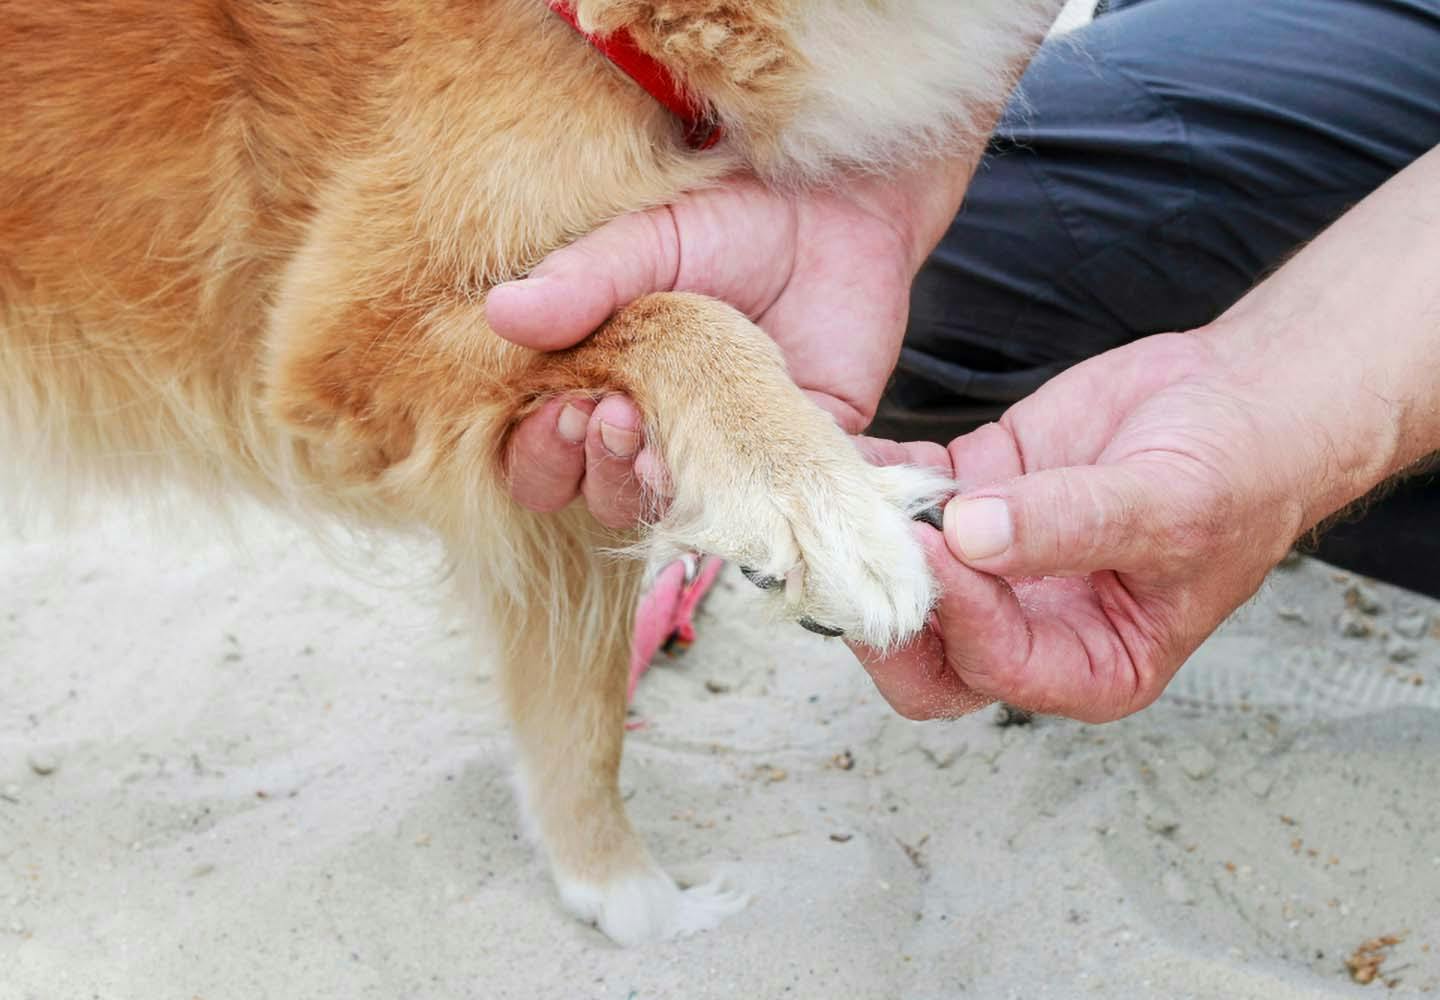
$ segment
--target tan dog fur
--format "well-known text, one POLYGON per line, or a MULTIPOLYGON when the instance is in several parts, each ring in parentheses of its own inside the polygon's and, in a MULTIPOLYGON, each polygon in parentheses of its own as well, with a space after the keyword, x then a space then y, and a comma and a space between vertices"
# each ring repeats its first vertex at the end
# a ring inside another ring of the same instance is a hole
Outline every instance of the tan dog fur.
POLYGON ((881 169, 976 132, 971 106, 996 103, 1055 5, 1038 0, 579 0, 579 17, 597 31, 625 27, 718 109, 731 136, 719 150, 697 155, 678 141, 678 124, 536 0, 75 0, 0 0, 0 280, 0 425, 7 452, 53 484, 140 487, 162 475, 214 497, 244 492, 283 507, 377 525, 424 526, 445 540, 463 593, 504 638, 503 680, 518 747, 522 789, 568 905, 622 943, 667 937, 710 926, 743 900, 713 886, 680 892, 630 828, 617 790, 629 632, 641 568, 605 553, 637 540, 604 532, 582 509, 532 516, 508 499, 501 460, 508 428, 557 391, 631 393, 672 472, 676 496, 652 543, 706 549, 788 579, 785 607, 883 645, 920 628, 934 593, 906 520, 938 487, 928 476, 866 466, 836 427, 793 386, 771 341, 731 308, 693 295, 654 295, 623 310, 584 346, 543 358, 498 340, 483 323, 486 290, 529 269, 547 252, 621 213, 655 205, 747 166, 778 184, 817 183, 841 169, 881 169), (937 48, 974 52, 975 64, 922 79, 866 77, 867 46, 937 48), (833 80, 822 75, 847 43, 856 58, 833 80), (863 23, 895 37, 852 37, 863 23), (936 17, 964 21, 935 38, 936 17))

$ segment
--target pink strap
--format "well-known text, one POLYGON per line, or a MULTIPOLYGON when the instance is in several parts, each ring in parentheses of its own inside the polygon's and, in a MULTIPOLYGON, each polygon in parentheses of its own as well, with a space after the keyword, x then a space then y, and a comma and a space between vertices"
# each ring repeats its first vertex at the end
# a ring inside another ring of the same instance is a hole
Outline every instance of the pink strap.
POLYGON ((626 700, 632 700, 639 681, 660 649, 684 648, 695 640, 694 617, 700 603, 715 581, 724 565, 723 559, 712 557, 687 556, 666 566, 658 575, 637 609, 626 700))

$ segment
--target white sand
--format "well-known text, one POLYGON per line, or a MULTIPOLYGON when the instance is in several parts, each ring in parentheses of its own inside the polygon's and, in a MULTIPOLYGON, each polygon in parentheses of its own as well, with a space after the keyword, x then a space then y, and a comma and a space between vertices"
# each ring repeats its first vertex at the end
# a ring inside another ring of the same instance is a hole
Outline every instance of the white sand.
MULTIPOLYGON (((751 907, 714 933, 646 951, 622 951, 561 913, 540 861, 521 835, 508 787, 506 742, 468 623, 442 610, 435 588, 383 584, 390 570, 372 568, 365 583, 333 567, 300 532, 261 521, 246 529, 247 557, 225 542, 146 538, 119 518, 67 535, 0 536, 0 793, 0 999, 316 998, 1131 997, 1273 998, 1359 995, 1342 962, 1367 937, 1406 934, 1382 967, 1404 993, 1440 985, 1440 638, 1415 639, 1416 659, 1392 664, 1380 636, 1415 610, 1440 618, 1436 605, 1383 587, 1372 638, 1341 638, 1342 585, 1319 563, 1279 572, 1268 589, 1194 659, 1159 706, 1109 728, 1054 721, 1002 730, 986 714, 953 724, 916 725, 890 715, 842 647, 793 628, 755 624, 748 583, 728 575, 702 615, 700 644, 645 679, 637 707, 649 725, 629 739, 625 776, 633 813, 661 858, 678 871, 723 871, 755 893, 751 907), (847 772, 831 759, 848 749, 856 764, 847 772)), ((430 554, 397 546, 388 565, 427 566, 430 554)))
MULTIPOLYGON (((622 951, 561 913, 537 854, 522 839, 508 788, 506 742, 469 622, 442 611, 436 588, 406 586, 434 557, 400 546, 362 582, 326 562, 304 534, 260 520, 245 530, 247 555, 206 540, 203 520, 160 543, 115 516, 84 532, 0 536, 0 1000, 438 1000, 442 998, 972 998, 1181 997, 1270 1000, 1366 995, 1345 973, 1344 958, 1369 937, 1404 934, 1381 967, 1399 994, 1440 988, 1440 638, 1414 639, 1415 660, 1390 662, 1383 637, 1418 611, 1440 622, 1440 606, 1383 587, 1371 638, 1342 638, 1336 626, 1345 585, 1317 563, 1284 572, 1195 657, 1157 707, 1107 728, 1051 720, 1002 731, 985 714, 953 724, 910 725, 884 708, 844 649, 793 628, 756 625, 745 582, 728 576, 707 606, 699 645, 643 683, 637 709, 649 724, 626 745, 632 814, 674 871, 724 871, 756 894, 752 907, 712 934, 646 951, 622 951), (848 749, 853 770, 832 762, 848 749)), ((1085 19, 1076 0, 1063 26, 1085 19)))

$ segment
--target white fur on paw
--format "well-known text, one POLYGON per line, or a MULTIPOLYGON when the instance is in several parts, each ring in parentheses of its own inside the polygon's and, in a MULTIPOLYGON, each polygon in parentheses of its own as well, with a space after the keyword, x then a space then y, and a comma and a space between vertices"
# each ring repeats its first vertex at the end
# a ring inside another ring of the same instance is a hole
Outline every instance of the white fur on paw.
POLYGON ((782 616, 882 648, 895 646, 921 631, 938 595, 921 546, 914 536, 914 517, 954 491, 954 483, 928 470, 905 466, 873 467, 855 454, 827 456, 827 460, 763 482, 757 476, 740 479, 733 489, 711 482, 697 513, 661 527, 671 540, 720 554, 747 568, 752 579, 766 585, 782 616))
POLYGON ((628 947, 650 942, 672 940, 710 929, 748 904, 748 895, 728 887, 719 879, 683 890, 662 870, 653 869, 614 879, 603 887, 577 880, 556 877, 564 906, 578 917, 592 923, 619 945, 628 947))

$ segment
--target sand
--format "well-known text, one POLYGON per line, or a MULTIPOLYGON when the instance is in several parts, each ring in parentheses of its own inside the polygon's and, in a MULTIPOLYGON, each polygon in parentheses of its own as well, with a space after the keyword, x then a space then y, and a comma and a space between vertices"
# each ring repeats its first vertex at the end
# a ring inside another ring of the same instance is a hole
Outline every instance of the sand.
MULTIPOLYGON (((309 534, 259 516, 224 537, 203 516, 170 518, 157 533, 117 509, 79 531, 0 530, 0 1000, 344 1000, 817 998, 1306 998, 1440 990, 1440 604, 1376 585, 1346 599, 1353 580, 1313 561, 1283 571, 1193 658, 1158 705, 1104 728, 1051 719, 1000 729, 989 712, 948 724, 909 724, 888 712, 842 645, 758 620, 750 586, 730 571, 700 617, 701 640, 684 658, 663 662, 641 685, 623 776, 633 816, 671 870, 699 877, 719 871, 755 894, 750 907, 716 931, 670 945, 625 952, 564 914, 517 818, 508 783, 508 753, 479 624, 454 613, 428 579, 436 556, 419 543, 355 552, 342 540, 322 554, 309 534)), ((1076 0, 1062 26, 1084 23, 1088 0, 1076 0)))
POLYGON ((913 724, 892 716, 840 644, 760 619, 748 583, 729 571, 700 616, 700 642, 680 659, 662 660, 641 685, 623 776, 633 816, 671 870, 697 877, 720 871, 755 894, 750 907, 715 932, 647 950, 623 951, 561 912, 538 856, 522 834, 508 785, 508 747, 476 626, 452 611, 427 579, 435 554, 404 542, 340 568, 301 530, 260 517, 243 522, 241 550, 198 518, 149 535, 119 510, 80 530, 0 534, 0 997, 4 1000, 483 998, 1315 997, 1361 995, 1344 963, 1368 939, 1398 934, 1378 968, 1401 994, 1440 986, 1440 606, 1382 585, 1346 599, 1350 578, 1309 560, 1284 571, 1190 662, 1161 703, 1129 720, 1101 728, 1052 719, 1001 729, 990 712, 949 724, 913 724))

